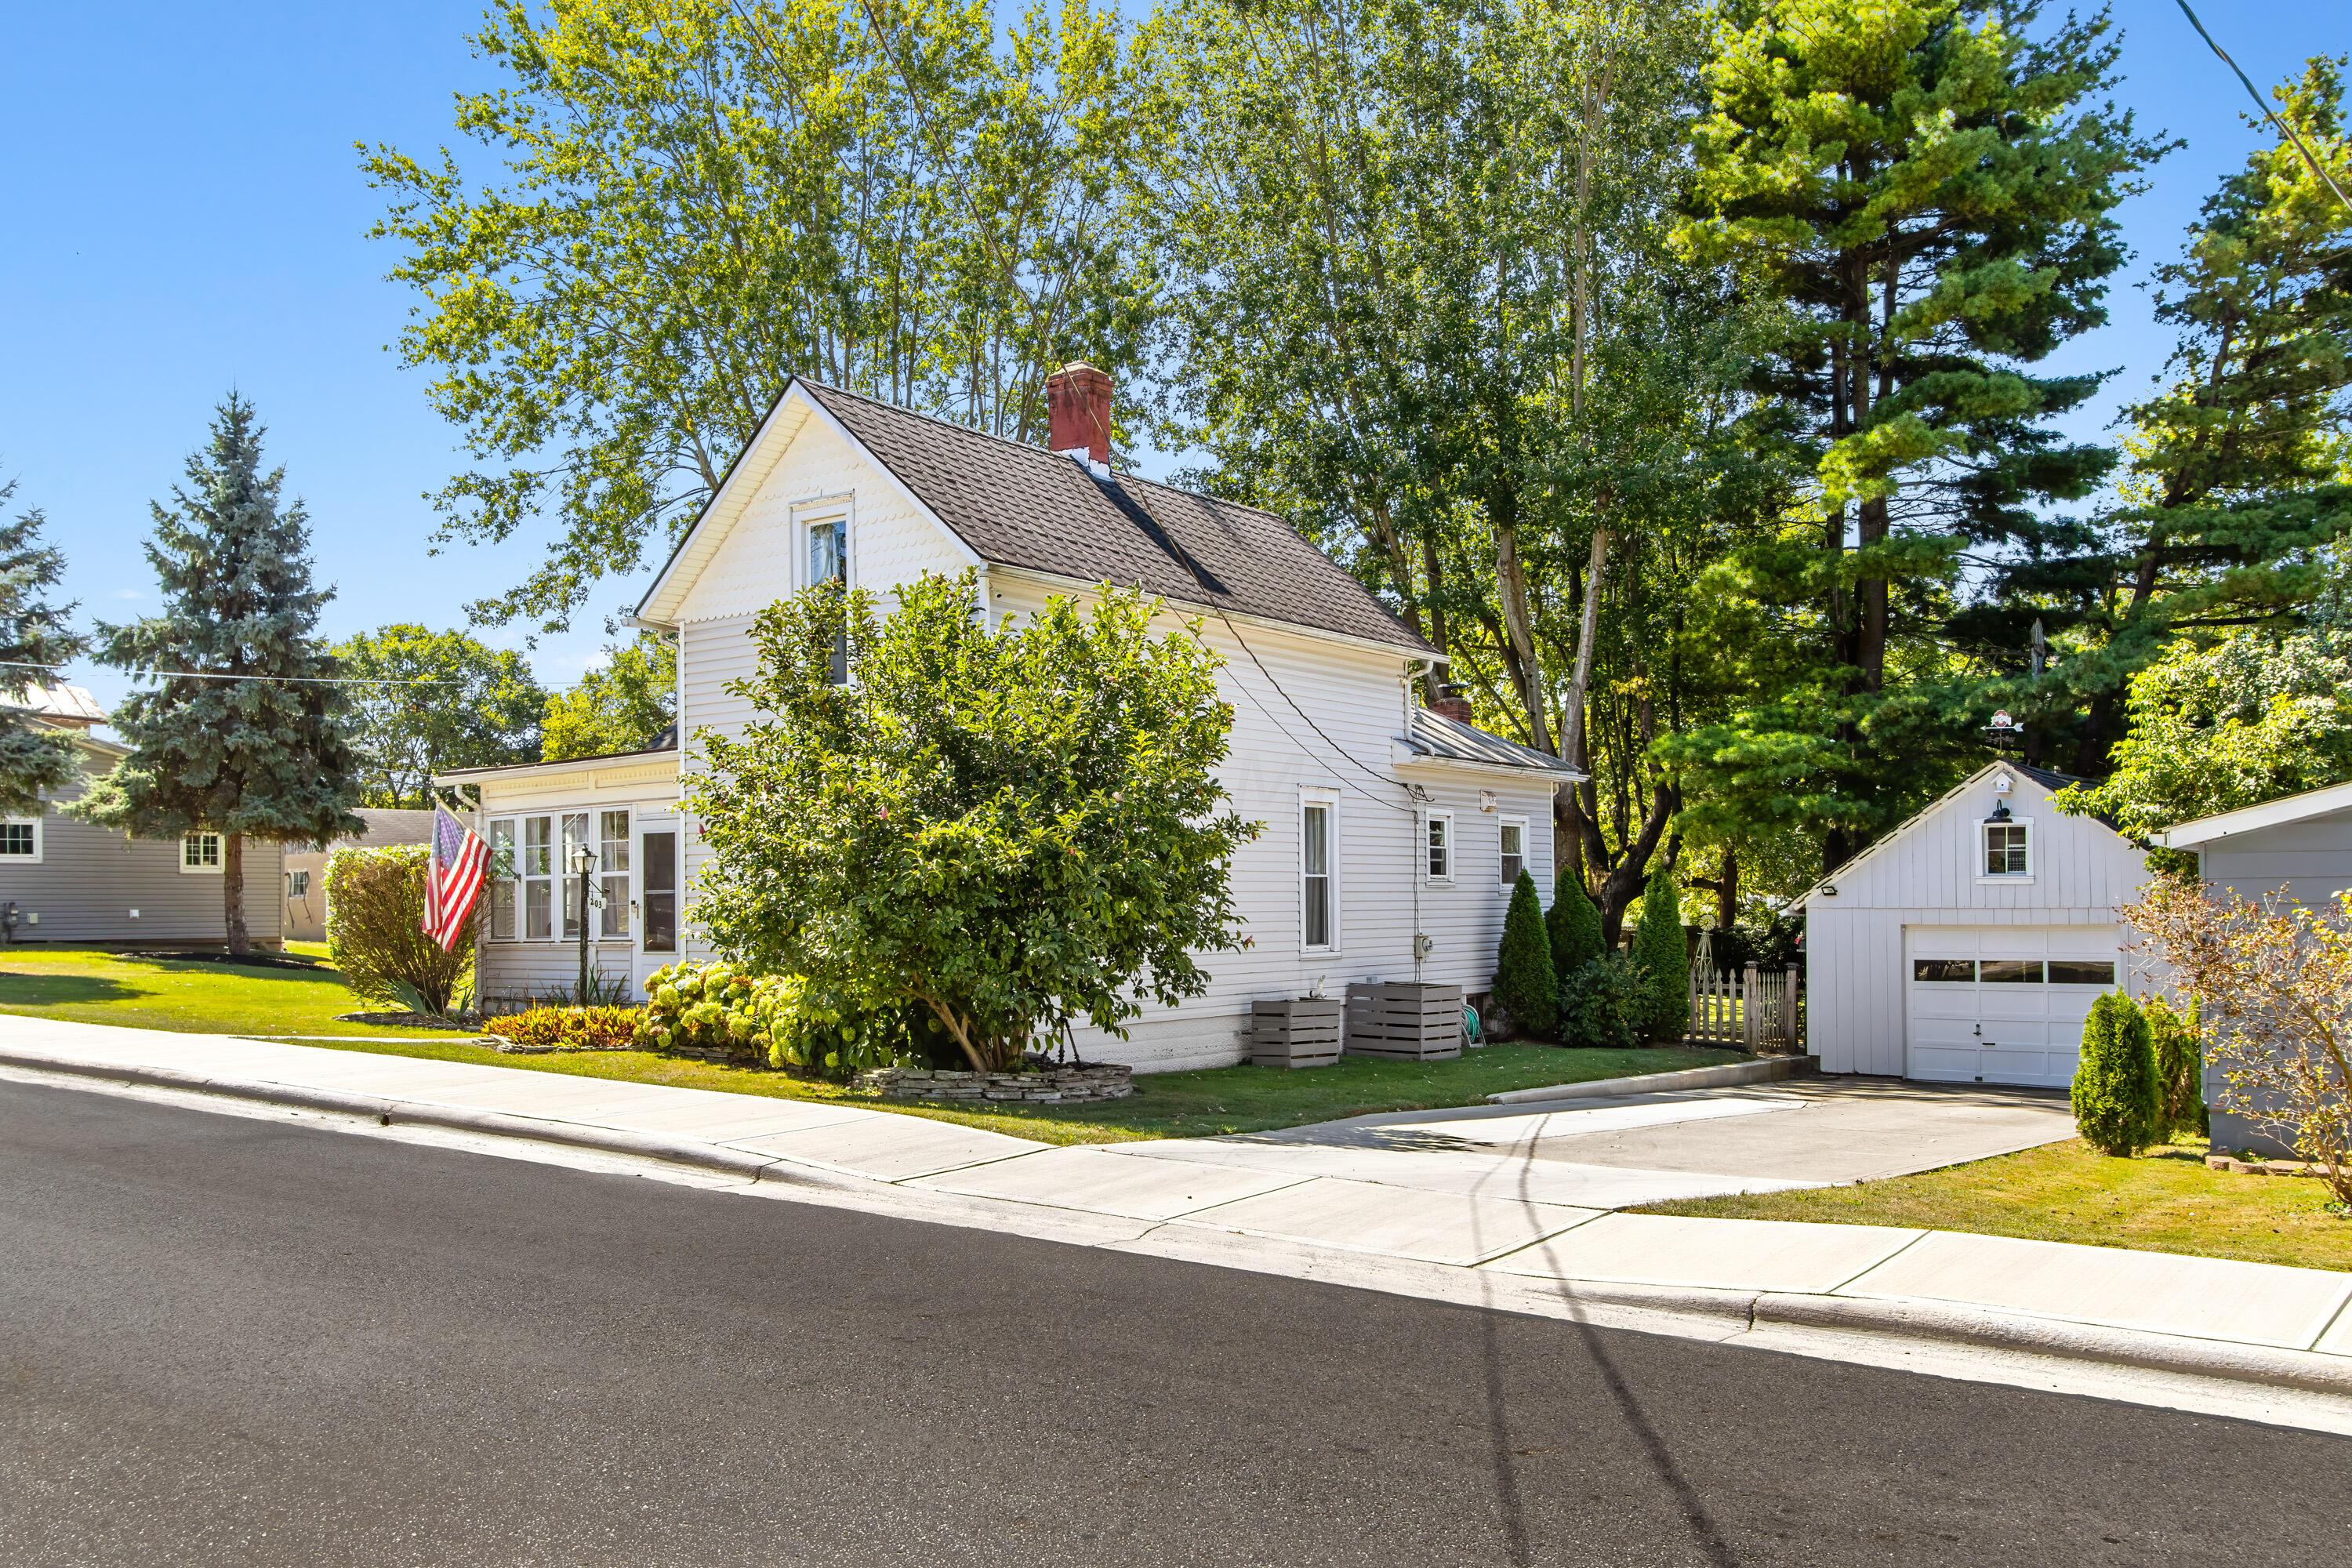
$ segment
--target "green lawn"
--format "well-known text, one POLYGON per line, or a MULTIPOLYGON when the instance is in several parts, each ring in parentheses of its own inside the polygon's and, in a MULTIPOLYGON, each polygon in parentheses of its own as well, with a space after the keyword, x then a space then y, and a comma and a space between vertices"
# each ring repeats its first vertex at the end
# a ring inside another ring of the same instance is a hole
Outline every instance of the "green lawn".
POLYGON ((1832 1188, 1675 1202, 1650 1206, 1649 1213, 1912 1226, 2205 1256, 2352 1271, 2352 1222, 2328 1212, 2326 1189, 2317 1180, 2232 1174, 2207 1169, 2203 1143, 2172 1145, 2129 1159, 2108 1158, 2073 1140, 2022 1152, 1916 1174, 1832 1188))
POLYGON ((415 1032, 338 1021, 337 1015, 367 1008, 323 962, 323 944, 298 944, 290 954, 317 960, 310 970, 244 965, 207 959, 169 960, 96 950, 28 945, 0 948, 0 1011, 128 1026, 269 1037, 330 1035, 362 1037, 415 1032))
POLYGON ((632 1051, 510 1056, 467 1041, 336 1021, 335 1015, 363 1006, 322 962, 310 970, 246 967, 202 960, 164 961, 82 949, 0 949, 0 1011, 131 1026, 261 1037, 335 1036, 323 1046, 566 1074, 814 1100, 839 1100, 906 1111, 1055 1143, 1099 1142, 1270 1130, 1372 1112, 1474 1105, 1502 1090, 1674 1069, 1738 1059, 1733 1051, 1672 1048, 1608 1051, 1519 1045, 1494 1045, 1452 1062, 1416 1063, 1349 1058, 1329 1068, 1292 1071, 1243 1067, 1139 1077, 1134 1096, 1091 1107, 1022 1106, 984 1110, 892 1105, 834 1086, 767 1072, 632 1051))

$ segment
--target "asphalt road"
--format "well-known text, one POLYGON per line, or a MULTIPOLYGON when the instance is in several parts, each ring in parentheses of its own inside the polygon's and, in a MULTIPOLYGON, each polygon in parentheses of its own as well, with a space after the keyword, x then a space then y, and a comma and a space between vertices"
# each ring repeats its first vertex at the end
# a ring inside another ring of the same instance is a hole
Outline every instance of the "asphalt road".
POLYGON ((17 1084, 0 1083, 0 1563, 1080 1564, 2102 1564, 2334 1560, 2352 1521, 2352 1440, 1694 1343, 17 1084))

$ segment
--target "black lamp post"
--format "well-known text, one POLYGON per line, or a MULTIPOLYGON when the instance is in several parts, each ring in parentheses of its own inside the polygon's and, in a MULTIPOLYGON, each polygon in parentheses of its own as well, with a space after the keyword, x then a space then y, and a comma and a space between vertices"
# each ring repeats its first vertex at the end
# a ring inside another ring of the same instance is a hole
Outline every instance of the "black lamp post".
POLYGON ((575 999, 580 1005, 586 1005, 590 993, 590 936, 589 931, 591 876, 597 863, 596 854, 585 842, 573 845, 571 854, 571 866, 578 879, 579 956, 579 983, 575 999))

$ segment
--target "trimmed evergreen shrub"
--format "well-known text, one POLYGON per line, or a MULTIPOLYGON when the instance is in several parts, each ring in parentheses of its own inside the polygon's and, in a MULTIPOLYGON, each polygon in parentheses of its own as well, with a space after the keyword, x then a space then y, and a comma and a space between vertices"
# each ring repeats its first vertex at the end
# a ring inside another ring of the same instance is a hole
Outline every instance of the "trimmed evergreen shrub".
POLYGON ((2085 1020, 2077 1073, 2073 1081, 2070 1099, 2080 1135, 2094 1147, 2109 1155, 2128 1156, 2160 1141, 2162 1099, 2148 1021, 2128 996, 2116 991, 2098 997, 2085 1020))
POLYGON ((473 926, 481 919, 490 900, 478 899, 466 931, 447 952, 422 931, 428 847, 420 844, 371 848, 345 847, 330 856, 324 876, 330 961, 360 996, 437 1017, 449 1014, 469 985, 474 958, 473 926))
POLYGON ((1523 869, 1515 882, 1501 938, 1491 998, 1520 1035, 1556 1038, 1559 997, 1558 974, 1554 967, 1539 896, 1532 877, 1523 869))
POLYGON ((1641 973, 1643 999, 1635 1021, 1643 1038, 1654 1041, 1679 1041, 1687 1034, 1689 1018, 1689 968, 1686 941, 1680 916, 1679 889, 1671 873, 1661 868, 1651 876, 1645 889, 1641 919, 1633 942, 1633 957, 1641 973))
POLYGON ((1606 952, 1591 959, 1562 981, 1559 1037, 1565 1045, 1603 1048, 1628 1048, 1642 1043, 1637 1016, 1643 1000, 1641 978, 1633 961, 1623 952, 1606 952))
POLYGON ((1600 957, 1605 950, 1601 914, 1578 877, 1560 878, 1546 923, 1553 966, 1563 986, 1588 963, 1600 957))
POLYGON ((2199 1005, 2192 999, 2184 1011, 2159 995, 2147 997, 2140 1005, 2150 1032, 2159 1090, 2159 1134, 2168 1137, 2179 1133, 2208 1134, 2210 1122, 2202 1097, 2199 1005))

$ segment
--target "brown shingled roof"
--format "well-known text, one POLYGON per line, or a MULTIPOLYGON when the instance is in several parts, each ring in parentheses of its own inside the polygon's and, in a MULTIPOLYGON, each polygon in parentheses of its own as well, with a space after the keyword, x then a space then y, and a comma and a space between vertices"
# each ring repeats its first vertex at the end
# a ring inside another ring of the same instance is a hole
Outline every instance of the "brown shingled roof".
POLYGON ((1178 603, 1201 605, 1394 647, 1415 655, 1433 651, 1355 579, 1273 513, 1119 474, 1098 479, 1074 459, 803 379, 800 384, 982 559, 1083 581, 1133 586, 1178 603))

